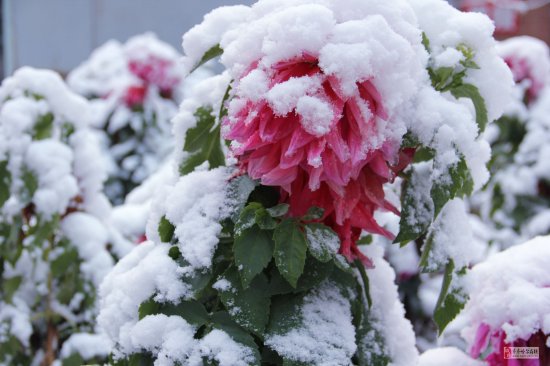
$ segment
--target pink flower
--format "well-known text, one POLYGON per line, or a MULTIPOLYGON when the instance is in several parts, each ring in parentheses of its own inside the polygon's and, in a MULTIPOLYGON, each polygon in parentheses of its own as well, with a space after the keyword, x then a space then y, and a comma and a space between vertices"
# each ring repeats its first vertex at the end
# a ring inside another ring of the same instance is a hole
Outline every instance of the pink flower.
POLYGON ((506 334, 502 329, 492 330, 489 325, 482 323, 478 328, 474 342, 470 350, 470 355, 477 360, 488 348, 491 352, 483 359, 491 366, 545 366, 550 365, 550 348, 546 346, 546 340, 547 336, 541 330, 531 335, 528 340, 518 339, 510 343, 505 342, 506 334), (537 347, 539 350, 539 359, 524 359, 512 358, 509 347, 537 347))
POLYGON ((126 105, 130 108, 143 105, 144 100, 147 92, 147 88, 142 85, 135 85, 130 87, 126 90, 126 94, 124 96, 124 101, 126 105))
POLYGON ((390 138, 375 144, 373 136, 380 136, 379 120, 389 121, 381 96, 370 79, 358 81, 352 94, 343 92, 338 78, 324 73, 315 57, 307 55, 291 60, 279 63, 263 71, 258 62, 254 64, 243 77, 256 70, 266 73, 269 77, 269 89, 289 81, 312 80, 319 86, 313 91, 308 91, 295 108, 285 114, 275 112, 274 108, 266 98, 255 100, 237 95, 233 102, 238 108, 230 108, 229 116, 223 121, 225 138, 233 141, 231 149, 238 161, 241 169, 254 179, 260 179, 263 185, 281 187, 281 201, 290 203, 290 216, 303 216, 311 206, 324 208, 324 216, 321 221, 330 226, 337 232, 342 241, 340 252, 350 260, 359 258, 367 265, 371 265, 370 260, 361 254, 356 244, 362 230, 392 238, 392 234, 377 224, 373 216, 376 209, 384 209, 399 214, 398 210, 385 200, 383 185, 393 180, 398 172, 408 165, 414 153, 412 149, 400 150, 400 141, 390 138))
POLYGON ((172 90, 179 82, 179 78, 172 73, 173 62, 170 60, 163 59, 153 55, 150 55, 145 58, 129 60, 128 67, 131 72, 147 84, 156 85, 164 96, 166 94, 171 96, 172 90))
POLYGON ((526 80, 529 82, 529 86, 526 92, 527 101, 530 102, 536 99, 545 85, 544 81, 538 80, 532 73, 528 60, 521 58, 509 57, 505 58, 505 62, 509 67, 512 72, 514 79, 515 83, 520 83, 526 80))

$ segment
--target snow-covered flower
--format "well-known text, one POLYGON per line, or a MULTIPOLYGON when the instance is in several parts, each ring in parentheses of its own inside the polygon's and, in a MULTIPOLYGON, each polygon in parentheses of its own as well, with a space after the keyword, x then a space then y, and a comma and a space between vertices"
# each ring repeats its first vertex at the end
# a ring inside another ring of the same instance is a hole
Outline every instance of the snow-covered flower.
POLYGON ((389 117, 382 97, 371 80, 359 80, 345 91, 339 78, 324 67, 315 56, 306 53, 301 56, 266 67, 257 63, 240 79, 240 85, 260 82, 268 78, 269 92, 261 99, 237 92, 228 117, 223 123, 226 130, 225 138, 233 141, 232 152, 238 158, 240 166, 252 179, 258 179, 265 185, 281 187, 282 200, 290 203, 290 213, 294 216, 303 216, 312 205, 325 209, 323 219, 331 224, 340 235, 342 240, 341 253, 350 259, 357 257, 364 258, 355 244, 362 230, 384 235, 391 238, 392 234, 377 224, 373 217, 374 211, 381 208, 398 213, 397 209, 384 199, 383 184, 392 180, 411 160, 414 149, 400 149, 400 138, 385 133, 386 125, 394 122, 389 117))
POLYGON ((550 236, 536 238, 523 244, 515 246, 491 257, 486 261, 475 266, 467 278, 470 299, 466 306, 464 313, 469 325, 462 333, 469 345, 471 357, 482 358, 492 366, 525 365, 539 365, 539 360, 520 360, 506 359, 507 347, 538 347, 540 366, 549 361, 550 351, 548 340, 550 333, 550 276, 548 270, 550 266, 550 236))
POLYGON ((70 73, 68 77, 68 84, 73 90, 89 99, 92 107, 92 125, 105 131, 103 138, 104 150, 109 166, 109 179, 106 184, 106 193, 114 204, 121 204, 128 193, 156 171, 173 149, 171 134, 171 118, 176 114, 178 105, 184 95, 183 72, 178 62, 180 55, 175 49, 160 40, 152 32, 130 38, 125 44, 110 40, 93 52, 90 58, 70 73))
POLYGON ((548 46, 544 41, 528 36, 521 36, 508 39, 499 43, 497 48, 500 55, 505 61, 510 68, 513 74, 515 82, 524 90, 528 103, 536 100, 544 87, 550 84, 550 52, 548 46))

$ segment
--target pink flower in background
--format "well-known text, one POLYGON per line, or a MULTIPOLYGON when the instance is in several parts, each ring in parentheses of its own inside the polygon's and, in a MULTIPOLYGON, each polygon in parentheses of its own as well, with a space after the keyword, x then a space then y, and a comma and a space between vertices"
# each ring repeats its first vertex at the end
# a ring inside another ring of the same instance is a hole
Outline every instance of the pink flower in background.
POLYGON ((148 55, 146 58, 132 59, 128 61, 128 67, 131 72, 147 84, 156 85, 162 93, 168 93, 171 95, 172 90, 181 80, 172 72, 173 64, 172 60, 163 59, 153 55, 148 55))
POLYGON ((515 83, 521 83, 526 80, 529 82, 529 86, 526 92, 527 101, 530 102, 536 99, 542 90, 545 86, 544 80, 541 80, 534 75, 533 75, 531 66, 528 60, 523 58, 513 57, 508 57, 504 59, 506 63, 509 67, 512 72, 514 79, 515 83))
POLYGON ((131 108, 143 105, 147 91, 146 86, 140 85, 135 85, 130 87, 126 90, 126 94, 124 96, 124 101, 127 106, 131 108))
POLYGON ((512 72, 515 82, 522 85, 526 88, 525 92, 526 102, 530 103, 536 100, 543 89, 550 84, 550 51, 546 43, 539 39, 528 36, 519 36, 510 38, 500 42, 497 47, 497 51, 509 67, 512 72))
POLYGON ((540 331, 534 333, 526 340, 518 339, 510 343, 506 342, 506 333, 503 329, 492 330, 489 325, 482 323, 477 330, 476 337, 469 354, 476 359, 481 357, 491 366, 546 366, 550 365, 550 348, 546 346, 546 338, 549 336, 540 331), (539 352, 539 359, 528 359, 514 358, 509 347, 537 347, 539 352), (486 355, 487 349, 489 353, 486 355))
POLYGON ((128 67, 129 71, 143 81, 143 85, 133 85, 128 88, 124 97, 125 104, 130 108, 143 105, 149 86, 154 85, 158 87, 160 95, 164 98, 171 99, 173 94, 173 89, 181 80, 172 74, 173 61, 164 59, 149 54, 146 58, 132 59, 128 61, 128 67))
POLYGON ((315 57, 307 55, 273 65, 267 70, 262 70, 258 63, 253 65, 241 80, 256 71, 269 75, 268 86, 273 97, 256 99, 237 96, 232 102, 237 108, 230 107, 229 116, 223 121, 225 138, 233 141, 231 148, 233 153, 238 159, 241 169, 254 179, 260 179, 263 185, 281 187, 281 201, 290 203, 290 216, 303 216, 311 206, 324 208, 324 216, 321 221, 332 227, 339 235, 342 241, 340 252, 350 260, 359 258, 367 265, 371 264, 369 259, 362 255, 355 244, 362 230, 392 238, 392 234, 377 224, 373 216, 377 208, 400 213, 384 198, 383 184, 393 181, 398 172, 408 165, 414 152, 410 149, 400 150, 400 141, 391 138, 381 141, 380 123, 387 123, 388 117, 381 97, 371 80, 358 81, 353 92, 344 93, 338 78, 324 74, 315 57), (294 102, 286 100, 298 91, 299 95, 294 102))

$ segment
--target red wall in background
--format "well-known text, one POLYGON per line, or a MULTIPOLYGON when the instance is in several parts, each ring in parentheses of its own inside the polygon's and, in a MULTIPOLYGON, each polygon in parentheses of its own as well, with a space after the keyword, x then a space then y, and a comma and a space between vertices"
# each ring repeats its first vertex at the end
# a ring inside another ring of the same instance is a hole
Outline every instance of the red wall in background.
POLYGON ((519 34, 524 35, 528 35, 536 37, 545 41, 550 45, 550 4, 529 12, 525 14, 520 17, 520 23, 519 34))

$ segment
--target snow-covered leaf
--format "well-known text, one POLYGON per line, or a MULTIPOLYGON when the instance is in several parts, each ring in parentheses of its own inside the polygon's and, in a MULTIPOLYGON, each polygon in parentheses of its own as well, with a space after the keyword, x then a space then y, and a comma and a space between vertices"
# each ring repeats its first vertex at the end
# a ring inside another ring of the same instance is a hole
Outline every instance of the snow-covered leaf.
POLYGON ((260 365, 261 361, 261 357, 258 350, 258 347, 255 342, 253 337, 247 332, 240 327, 232 318, 228 313, 224 311, 220 311, 213 314, 211 318, 213 328, 222 330, 228 334, 235 342, 239 343, 248 348, 253 352, 254 362, 250 363, 251 366, 260 365))
POLYGON ((480 132, 483 132, 488 122, 488 114, 486 105, 484 100, 480 93, 478 88, 471 84, 464 84, 454 87, 450 90, 452 94, 455 98, 469 98, 473 103, 475 108, 476 114, 476 121, 479 128, 480 132))
POLYGON ((159 224, 158 229, 159 236, 162 242, 169 243, 172 239, 174 235, 175 227, 166 217, 167 216, 163 216, 160 220, 159 224))
POLYGON ((292 219, 286 219, 279 224, 274 233, 275 248, 274 255, 277 267, 282 276, 295 288, 299 279, 303 272, 306 258, 307 246, 307 240, 297 221, 292 219))
POLYGON ((9 303, 12 301, 12 297, 19 287, 22 281, 22 276, 16 276, 8 278, 4 278, 1 285, 1 292, 3 296, 3 300, 9 303))
POLYGON ((452 165, 448 170, 446 174, 433 184, 431 191, 431 195, 434 205, 434 217, 438 216, 441 210, 447 202, 456 197, 460 197, 471 194, 474 187, 474 183, 468 167, 464 158, 462 157, 457 164, 452 165))
POLYGON ((324 209, 314 206, 309 208, 306 214, 302 219, 306 221, 318 220, 322 218, 324 214, 324 209))
POLYGON ((340 240, 337 234, 332 229, 325 225, 317 223, 310 223, 305 226, 307 240, 310 253, 318 260, 322 262, 327 262, 334 258, 337 253, 340 246, 340 240))
POLYGON ((54 116, 52 113, 48 113, 39 117, 34 127, 33 135, 36 140, 40 140, 48 138, 52 136, 53 128, 54 116))
POLYGON ((403 190, 401 214, 399 232, 393 243, 399 243, 402 247, 409 242, 417 239, 421 236, 426 233, 433 219, 433 202, 430 196, 429 176, 431 173, 431 169, 418 169, 415 165, 411 171, 409 179, 405 180, 403 190))
POLYGON ((233 222, 237 222, 240 214, 246 204, 248 198, 257 185, 258 183, 250 178, 248 175, 242 175, 235 178, 230 181, 227 190, 227 195, 229 203, 231 207, 231 218, 233 222))
POLYGON ((268 212, 272 217, 277 218, 286 215, 289 209, 289 205, 284 203, 275 206, 267 209, 268 212))
POLYGON ((223 54, 223 50, 218 43, 216 45, 212 47, 207 51, 204 54, 197 64, 194 65, 190 72, 192 72, 207 62, 214 58, 222 55, 223 54))
POLYGON ((455 266, 452 258, 446 265, 441 291, 434 312, 434 320, 438 327, 439 334, 441 334, 449 323, 453 320, 464 307, 466 298, 459 288, 453 287, 452 281, 462 274, 463 271, 455 272, 455 266))
POLYGON ((273 268, 270 277, 270 291, 272 295, 278 295, 292 293, 297 293, 307 291, 319 285, 333 273, 334 267, 333 262, 323 263, 308 255, 303 273, 297 283, 296 287, 292 287, 281 275, 276 268, 273 268))
POLYGON ((269 318, 270 302, 270 297, 268 285, 268 281, 265 275, 261 274, 255 278, 247 289, 243 289, 237 267, 231 266, 214 285, 218 292, 221 300, 231 316, 239 325, 258 335, 262 335, 269 318))
POLYGON ((10 192, 11 176, 8 169, 7 170, 8 161, 0 161, 0 207, 7 201, 10 196, 10 192))
POLYGON ((235 259, 235 263, 239 271, 243 288, 247 289, 251 282, 269 263, 273 256, 274 245, 272 237, 271 231, 262 230, 257 225, 245 230, 239 235, 235 237, 233 248, 235 259))
POLYGON ((208 160, 210 169, 225 165, 225 157, 221 146, 220 133, 220 124, 216 125, 216 119, 212 112, 212 107, 199 107, 195 113, 197 123, 195 127, 188 130, 186 134, 184 149, 189 155, 184 160, 181 164, 179 170, 181 175, 185 175, 191 172, 198 166, 208 160))
POLYGON ((208 314, 202 304, 197 301, 183 301, 178 304, 166 303, 158 303, 152 299, 149 299, 141 304, 139 308, 139 319, 142 319, 148 315, 163 314, 170 316, 174 315, 179 316, 186 320, 190 324, 200 327, 208 322, 208 314))

